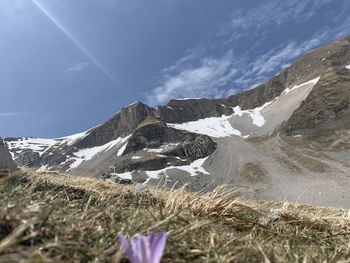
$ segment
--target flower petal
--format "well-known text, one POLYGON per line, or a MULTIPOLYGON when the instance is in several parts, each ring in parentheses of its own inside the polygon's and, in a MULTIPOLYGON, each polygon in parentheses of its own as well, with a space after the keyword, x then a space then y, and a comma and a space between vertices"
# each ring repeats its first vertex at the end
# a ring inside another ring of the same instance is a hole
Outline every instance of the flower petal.
POLYGON ((132 256, 132 258, 129 257, 129 259, 131 262, 132 263, 140 263, 144 262, 142 261, 141 244, 141 237, 135 237, 130 240, 131 244, 131 249, 133 253, 132 256))
POLYGON ((128 258, 131 263, 140 263, 139 259, 136 256, 136 252, 135 254, 133 243, 132 241, 133 239, 130 240, 130 243, 123 234, 121 234, 119 235, 119 239, 121 246, 122 250, 124 251, 128 258))
POLYGON ((160 261, 163 255, 166 243, 167 236, 166 232, 162 232, 157 236, 151 245, 151 249, 152 253, 151 257, 152 259, 151 263, 160 263, 160 261))
POLYGON ((120 234, 119 237, 119 241, 121 245, 121 248, 126 252, 130 246, 128 241, 124 235, 122 234, 120 234))
POLYGON ((142 262, 145 263, 153 263, 151 256, 152 255, 151 246, 150 242, 149 241, 148 237, 142 237, 140 242, 141 248, 142 262))

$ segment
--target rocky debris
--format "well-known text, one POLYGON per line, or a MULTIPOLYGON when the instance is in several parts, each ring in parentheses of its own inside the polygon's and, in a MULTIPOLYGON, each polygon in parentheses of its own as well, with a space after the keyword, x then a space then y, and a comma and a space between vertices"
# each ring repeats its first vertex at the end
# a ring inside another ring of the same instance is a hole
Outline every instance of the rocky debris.
POLYGON ((350 71, 343 67, 333 67, 323 75, 308 96, 302 103, 298 109, 294 111, 290 119, 283 125, 282 130, 287 136, 300 135, 310 139, 314 139, 333 136, 338 131, 346 131, 350 130, 350 71))
POLYGON ((241 177, 242 177, 246 180, 251 183, 261 183, 265 181, 267 177, 265 173, 259 164, 253 163, 246 163, 243 167, 240 173, 241 177))
POLYGON ((15 162, 13 160, 5 143, 1 137, 0 139, 0 177, 4 176, 4 175, 17 169, 16 166, 15 162))

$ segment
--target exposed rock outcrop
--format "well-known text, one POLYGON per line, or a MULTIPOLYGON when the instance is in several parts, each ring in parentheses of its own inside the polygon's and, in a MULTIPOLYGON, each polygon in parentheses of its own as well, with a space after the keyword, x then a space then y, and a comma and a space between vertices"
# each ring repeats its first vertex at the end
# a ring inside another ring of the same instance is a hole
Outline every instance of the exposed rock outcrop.
POLYGON ((229 115, 233 113, 232 108, 225 106, 221 100, 197 99, 188 99, 186 100, 172 100, 165 106, 160 106, 157 110, 157 114, 159 118, 169 123, 178 123, 187 122, 209 117, 219 117, 223 115, 229 115))
POLYGON ((125 150, 123 154, 125 154, 146 148, 151 149, 157 149, 164 145, 174 145, 173 147, 169 147, 160 153, 163 153, 161 154, 182 157, 190 157, 194 159, 206 157, 211 154, 215 149, 215 143, 208 136, 191 133, 174 129, 169 127, 163 122, 155 118, 149 118, 142 122, 129 140, 125 150))
POLYGON ((165 122, 159 120, 153 117, 149 117, 139 125, 128 141, 127 145, 123 153, 124 158, 123 158, 116 164, 117 172, 122 172, 131 171, 139 169, 144 170, 159 170, 169 166, 185 165, 190 163, 197 159, 207 157, 216 150, 216 143, 209 137, 205 135, 201 135, 178 130, 167 126, 165 122), (137 160, 130 158, 131 156, 141 154, 144 157, 137 160))
POLYGON ((2 138, 0 138, 0 177, 5 175, 9 172, 16 170, 16 165, 12 158, 10 153, 9 152, 7 147, 2 138))
POLYGON ((124 137, 130 134, 135 130, 137 126, 149 116, 155 116, 155 109, 144 104, 139 102, 138 102, 124 108, 112 118, 105 123, 90 130, 88 135, 81 140, 74 144, 73 146, 79 148, 84 148, 98 146, 108 143, 110 141, 119 137, 124 137))
POLYGON ((338 131, 350 131, 350 70, 343 67, 333 67, 322 76, 309 95, 302 103, 300 107, 296 110, 294 112, 291 117, 284 125, 282 129, 287 135, 302 135, 311 138, 329 137, 333 135, 338 131))

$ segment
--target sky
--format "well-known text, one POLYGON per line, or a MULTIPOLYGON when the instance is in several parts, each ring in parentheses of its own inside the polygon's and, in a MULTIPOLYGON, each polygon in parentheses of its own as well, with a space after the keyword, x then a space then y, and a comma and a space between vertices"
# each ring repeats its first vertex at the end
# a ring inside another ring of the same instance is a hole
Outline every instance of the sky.
POLYGON ((350 1, 342 0, 162 0, 0 0, 0 136, 31 136, 49 138, 60 137, 81 132, 104 122, 125 106, 139 100, 152 106, 162 105, 175 98, 222 98, 253 87, 265 81, 292 63, 305 52, 350 34, 350 1))

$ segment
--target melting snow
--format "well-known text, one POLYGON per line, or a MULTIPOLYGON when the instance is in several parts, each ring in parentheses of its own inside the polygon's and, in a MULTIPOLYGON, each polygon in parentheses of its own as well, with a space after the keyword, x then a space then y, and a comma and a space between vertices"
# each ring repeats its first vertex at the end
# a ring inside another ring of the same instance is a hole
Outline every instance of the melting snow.
MULTIPOLYGON (((253 124, 259 127, 262 127, 266 122, 265 118, 263 117, 262 113, 266 107, 273 103, 274 101, 278 100, 279 96, 273 100, 264 104, 263 106, 248 110, 241 110, 240 106, 237 106, 233 108, 235 117, 236 116, 240 116, 240 117, 246 114, 250 116, 253 122, 253 124)), ((287 88, 283 91, 281 95, 287 94, 290 92, 310 84, 314 85, 319 81, 320 77, 318 77, 302 84, 293 86, 292 88, 287 88)))
POLYGON ((128 180, 132 180, 132 172, 127 172, 125 173, 120 174, 116 173, 111 173, 112 178, 118 178, 128 180))
POLYGON ((210 174, 202 167, 204 163, 208 158, 208 157, 200 159, 199 159, 188 165, 178 166, 171 166, 160 170, 152 171, 145 171, 145 172, 149 178, 158 179, 159 177, 162 173, 166 173, 168 170, 175 169, 181 170, 189 173, 191 177, 192 176, 195 176, 199 174, 200 173, 208 175, 210 174))
POLYGON ((127 142, 125 142, 123 146, 118 150, 117 156, 121 156, 125 150, 127 145, 127 142))
MULTIPOLYGON (((24 150, 28 149, 38 153, 41 155, 50 148, 55 145, 60 145, 64 144, 71 145, 73 144, 80 139, 82 139, 87 136, 88 132, 91 130, 87 131, 69 136, 58 138, 51 139, 35 138, 27 137, 21 138, 16 141, 17 140, 7 142, 8 147, 10 150, 16 151, 16 153, 20 153, 24 150)), ((11 154, 15 157, 13 152, 11 151, 11 154)))
POLYGON ((234 112, 234 116, 240 116, 240 117, 246 114, 250 116, 253 122, 253 124, 259 127, 261 127, 265 124, 266 120, 264 118, 261 113, 264 108, 272 103, 273 102, 267 102, 269 103, 265 103, 263 106, 259 107, 249 110, 241 110, 240 106, 237 106, 233 108, 234 112))
POLYGON ((204 98, 178 98, 173 100, 177 101, 190 100, 200 100, 204 98))
POLYGON ((57 143, 57 141, 53 139, 44 139, 25 137, 27 138, 22 138, 16 141, 13 141, 7 142, 8 147, 10 151, 13 150, 17 152, 17 153, 21 153, 24 150, 28 149, 38 153, 41 155, 45 152, 46 149, 52 146, 57 143))
POLYGON ((148 151, 146 152, 155 153, 162 153, 173 150, 175 148, 178 146, 178 143, 170 143, 162 145, 161 146, 155 149, 145 148, 144 150, 148 151))
POLYGON ((240 131, 233 128, 228 120, 233 116, 227 116, 223 115, 222 117, 211 117, 185 123, 177 124, 168 123, 167 125, 176 129, 189 131, 190 132, 202 134, 218 138, 223 137, 227 137, 233 135, 241 136, 242 135, 240 131))
POLYGON ((88 131, 87 131, 80 133, 68 136, 55 139, 56 141, 60 141, 61 144, 65 144, 70 145, 74 144, 75 142, 81 139, 82 139, 88 135, 88 133, 91 129, 88 131))
MULTIPOLYGON (((205 158, 199 159, 188 165, 178 166, 173 166, 167 167, 163 169, 154 171, 145 171, 146 175, 150 178, 145 182, 147 183, 151 178, 154 179, 159 179, 159 178, 161 174, 165 174, 168 170, 176 169, 184 171, 189 173, 191 177, 192 176, 196 176, 200 173, 207 175, 209 175, 209 173, 202 167, 204 163, 208 158, 208 157, 205 158)), ((117 177, 123 179, 127 179, 131 180, 132 178, 132 172, 128 172, 124 173, 120 173, 122 174, 114 173, 110 174, 115 178, 117 177)))
POLYGON ((318 77, 316 78, 311 80, 307 82, 303 83, 299 85, 296 85, 291 88, 287 88, 283 91, 282 95, 284 94, 288 94, 290 92, 294 90, 305 86, 306 85, 312 84, 313 85, 317 85, 315 84, 319 81, 320 77, 318 77))
MULTIPOLYGON (((121 138, 121 137, 115 140, 109 142, 101 146, 91 147, 93 148, 88 148, 80 150, 74 154, 75 157, 71 158, 75 161, 71 164, 70 169, 72 169, 77 167, 84 161, 85 161, 89 160, 93 158, 98 154, 106 151, 110 149, 115 146, 118 146, 124 143, 126 144, 126 142, 130 136, 127 137, 123 138, 121 138)), ((120 149, 117 153, 119 154, 120 149)))

